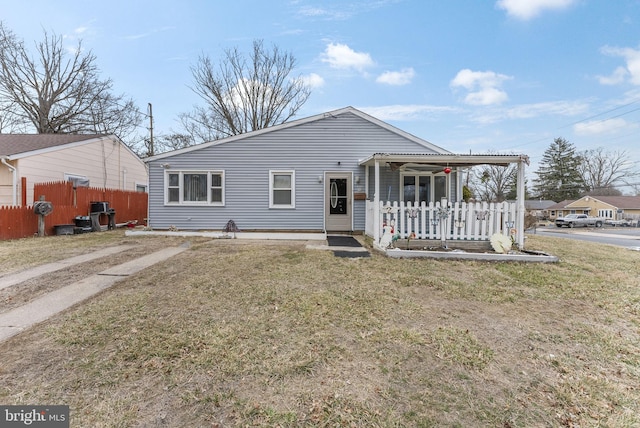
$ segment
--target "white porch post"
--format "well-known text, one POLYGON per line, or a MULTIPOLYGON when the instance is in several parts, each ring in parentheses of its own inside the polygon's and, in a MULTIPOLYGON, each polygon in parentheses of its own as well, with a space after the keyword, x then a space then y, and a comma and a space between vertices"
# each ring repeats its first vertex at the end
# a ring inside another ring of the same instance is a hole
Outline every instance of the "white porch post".
POLYGON ((374 206, 373 214, 374 240, 374 244, 378 245, 380 238, 380 169, 379 160, 375 158, 374 165, 374 196, 373 200, 374 206))
POLYGON ((517 239, 517 244, 519 249, 524 249, 524 226, 525 204, 525 160, 521 158, 518 163, 517 178, 517 217, 516 221, 517 239))

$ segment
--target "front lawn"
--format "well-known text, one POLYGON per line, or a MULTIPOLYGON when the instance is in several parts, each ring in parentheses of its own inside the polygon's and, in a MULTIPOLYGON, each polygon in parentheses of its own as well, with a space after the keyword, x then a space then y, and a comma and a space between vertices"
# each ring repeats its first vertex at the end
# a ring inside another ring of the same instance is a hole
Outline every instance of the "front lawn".
MULTIPOLYGON (((364 259, 335 258, 331 252, 305 249, 304 243, 219 240, 193 242, 189 251, 145 270, 82 305, 0 345, 0 402, 6 404, 69 404, 73 426, 173 426, 205 427, 249 426, 466 427, 595 426, 620 427, 640 426, 640 253, 605 245, 567 240, 530 235, 526 246, 560 256, 560 264, 528 264, 387 258, 375 253, 364 259)), ((120 237, 112 242, 125 243, 132 238, 120 237)))

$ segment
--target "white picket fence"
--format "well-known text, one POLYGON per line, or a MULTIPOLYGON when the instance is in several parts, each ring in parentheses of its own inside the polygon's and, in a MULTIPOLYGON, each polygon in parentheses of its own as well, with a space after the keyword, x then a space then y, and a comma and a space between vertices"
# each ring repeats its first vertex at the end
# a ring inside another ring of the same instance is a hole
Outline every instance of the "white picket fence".
MULTIPOLYGON (((403 203, 395 202, 381 202, 379 207, 380 213, 379 236, 383 236, 383 226, 393 226, 394 234, 398 234, 400 239, 407 239, 412 233, 416 235, 410 239, 442 239, 451 240, 489 240, 492 235, 499 233, 506 235, 518 235, 514 228, 516 223, 516 204, 505 202, 501 203, 473 202, 468 203, 462 202, 448 203, 445 208, 438 202, 427 204, 423 202, 419 205, 409 202, 403 203)), ((370 236, 374 236, 374 215, 375 203, 367 200, 366 209, 366 226, 365 233, 370 236)))

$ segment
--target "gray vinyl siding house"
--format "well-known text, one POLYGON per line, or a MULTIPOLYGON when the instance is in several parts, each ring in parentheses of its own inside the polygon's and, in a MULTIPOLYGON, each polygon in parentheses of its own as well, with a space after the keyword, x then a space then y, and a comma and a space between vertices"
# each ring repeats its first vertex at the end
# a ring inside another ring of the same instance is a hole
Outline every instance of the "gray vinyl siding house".
POLYGON ((348 107, 268 128, 147 158, 149 173, 149 226, 156 230, 177 229, 183 231, 223 231, 230 220, 242 232, 331 232, 365 233, 373 238, 374 245, 383 246, 390 239, 389 230, 401 238, 422 239, 489 240, 494 233, 509 235, 522 249, 524 244, 524 169, 529 160, 527 155, 508 155, 454 154, 392 126, 351 107, 348 107), (482 164, 505 166, 517 164, 517 199, 515 203, 494 203, 490 201, 460 202, 461 188, 460 171, 482 164))
MULTIPOLYGON (((402 200, 410 195, 412 178, 403 178, 409 173, 389 163, 378 169, 379 183, 374 182, 375 171, 372 163, 366 161, 376 154, 431 155, 447 155, 451 153, 351 107, 341 109, 268 128, 147 158, 149 173, 149 224, 153 229, 206 230, 222 230, 231 219, 241 231, 289 231, 324 232, 337 231, 356 232, 365 231, 366 199, 371 201, 377 187, 383 200, 402 200)), ((422 197, 433 199, 442 195, 453 199, 460 193, 457 168, 445 174, 440 166, 422 171, 417 167, 416 174, 428 173, 429 179, 423 179, 427 185, 420 184, 422 197)))

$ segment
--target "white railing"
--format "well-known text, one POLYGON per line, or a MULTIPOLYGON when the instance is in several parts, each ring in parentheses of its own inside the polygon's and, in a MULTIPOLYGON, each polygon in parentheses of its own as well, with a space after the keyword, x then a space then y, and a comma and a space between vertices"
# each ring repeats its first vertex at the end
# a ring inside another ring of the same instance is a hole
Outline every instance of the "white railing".
MULTIPOLYGON (((446 207, 442 207, 440 202, 425 204, 423 201, 420 205, 409 203, 396 202, 380 202, 380 213, 379 236, 383 236, 383 226, 392 226, 396 235, 401 239, 407 239, 412 233, 416 236, 410 239, 441 239, 452 240, 488 240, 496 233, 501 233, 505 235, 515 235, 516 213, 517 204, 513 203, 462 202, 448 203, 446 207)), ((366 222, 365 233, 370 236, 374 236, 374 203, 367 200, 366 209, 366 222)))

